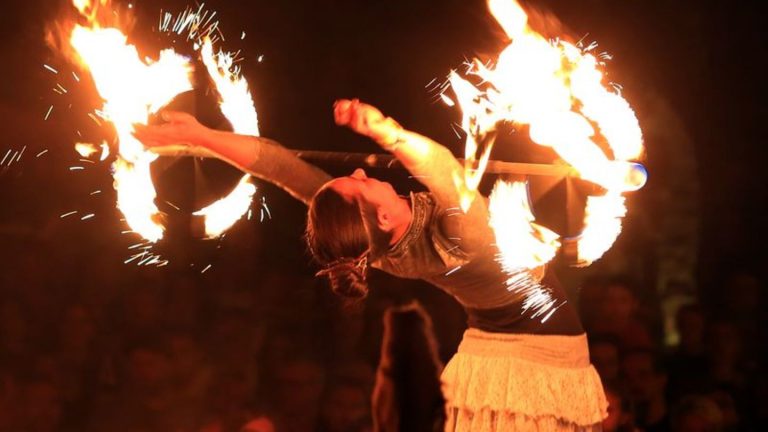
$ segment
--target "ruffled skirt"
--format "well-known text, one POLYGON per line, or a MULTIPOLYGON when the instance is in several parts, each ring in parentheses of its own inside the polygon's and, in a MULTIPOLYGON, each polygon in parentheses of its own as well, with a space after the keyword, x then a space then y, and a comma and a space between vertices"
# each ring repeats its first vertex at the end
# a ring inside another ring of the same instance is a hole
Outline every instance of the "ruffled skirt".
POLYGON ((607 415, 607 404, 599 376, 589 361, 586 335, 573 336, 490 333, 470 328, 465 333, 457 353, 446 366, 442 374, 443 388, 447 403, 446 410, 447 418, 445 431, 452 432, 529 431, 600 431, 602 419, 607 415))

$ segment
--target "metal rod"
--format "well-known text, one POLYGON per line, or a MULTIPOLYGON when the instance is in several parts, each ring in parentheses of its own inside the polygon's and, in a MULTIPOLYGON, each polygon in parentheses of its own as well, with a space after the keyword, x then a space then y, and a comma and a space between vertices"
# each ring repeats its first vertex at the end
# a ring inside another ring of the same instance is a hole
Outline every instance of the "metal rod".
MULTIPOLYGON (((307 150, 292 150, 296 156, 308 161, 350 166, 365 166, 373 168, 402 169, 402 165, 393 155, 372 153, 374 154, 307 150)), ((578 171, 572 167, 567 165, 541 164, 510 162, 495 160, 489 160, 487 166, 486 173, 493 174, 510 174, 544 176, 580 178, 578 171)), ((464 163, 463 158, 458 161, 464 163)))

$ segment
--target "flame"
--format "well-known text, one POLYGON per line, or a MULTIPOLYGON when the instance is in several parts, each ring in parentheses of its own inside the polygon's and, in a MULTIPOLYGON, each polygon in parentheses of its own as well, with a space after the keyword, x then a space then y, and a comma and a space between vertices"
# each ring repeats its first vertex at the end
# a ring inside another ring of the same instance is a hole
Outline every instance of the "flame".
POLYGON ((99 160, 103 161, 109 156, 110 150, 108 145, 106 142, 102 142, 99 146, 89 143, 76 143, 74 147, 76 152, 84 158, 88 158, 97 153, 100 153, 99 160))
MULTIPOLYGON (((259 136, 258 117, 246 80, 240 76, 239 70, 233 67, 233 56, 229 53, 221 53, 214 55, 211 40, 205 36, 201 51, 202 60, 220 96, 220 106, 223 114, 229 121, 235 133, 255 136, 259 136)), ((220 235, 241 218, 249 208, 255 189, 253 185, 246 180, 250 177, 246 175, 231 193, 208 207, 196 213, 205 217, 206 234, 210 237, 215 237, 220 235)))
POLYGON ((555 256, 560 246, 558 234, 544 227, 534 223, 535 218, 530 208, 526 184, 522 182, 498 182, 494 187, 489 204, 490 218, 490 224, 497 236, 505 239, 503 243, 498 243, 502 264, 506 269, 532 269, 547 263, 555 256))
POLYGON ((96 145, 88 143, 76 143, 75 148, 76 152, 82 156, 82 157, 87 158, 99 151, 96 145))
POLYGON ((115 28, 100 28, 97 23, 89 27, 75 25, 69 41, 79 57, 80 62, 92 75, 96 88, 104 102, 101 112, 102 117, 114 125, 119 140, 118 157, 113 166, 118 206, 132 230, 153 243, 162 238, 164 229, 160 221, 161 215, 154 202, 156 195, 150 172, 150 164, 157 156, 145 150, 143 146, 132 134, 134 123, 146 124, 150 114, 169 102, 178 94, 193 89, 190 79, 191 67, 187 59, 169 49, 161 51, 159 58, 156 62, 142 60, 134 46, 127 43, 127 36, 115 28))
MULTIPOLYGON (((90 26, 74 25, 69 38, 70 45, 74 48, 74 60, 90 71, 97 89, 104 103, 99 115, 113 124, 118 136, 118 156, 113 167, 118 206, 132 230, 152 243, 163 237, 164 226, 160 223, 161 215, 154 202, 156 195, 150 172, 150 164, 158 157, 147 151, 132 135, 134 124, 146 124, 150 116, 180 93, 193 89, 190 77, 192 67, 189 60, 170 49, 162 50, 157 61, 142 60, 134 46, 127 43, 127 36, 119 28, 107 27, 99 19, 110 6, 109 0, 73 0, 73 5, 88 22, 90 26)), ((226 53, 213 54, 212 43, 208 36, 216 30, 218 22, 207 24, 216 13, 210 14, 200 6, 196 11, 188 10, 184 12, 182 25, 174 27, 174 31, 183 31, 186 27, 197 32, 202 24, 206 24, 201 51, 202 60, 221 98, 221 109, 236 133, 259 136, 257 114, 245 79, 241 77, 232 54, 226 53)), ((244 215, 250 205, 255 189, 246 176, 228 196, 196 213, 206 217, 206 230, 209 236, 219 235, 244 215)), ((86 157, 98 152, 96 146, 77 144, 75 149, 86 157)), ((103 162, 109 155, 109 147, 103 142, 100 158, 103 162)))
POLYGON ((626 214, 625 197, 615 192, 611 192, 603 196, 591 196, 587 198, 585 225, 577 246, 579 260, 588 264, 600 258, 613 244, 622 230, 621 220, 626 214))
POLYGON ((255 136, 259 136, 258 119, 256 110, 246 80, 239 76, 239 70, 233 67, 233 56, 228 53, 220 53, 214 56, 211 40, 206 37, 201 50, 202 59, 212 79, 221 98, 220 106, 223 114, 230 122, 235 133, 255 136))
MULTIPOLYGON (((486 65, 476 61, 469 66, 467 74, 477 77, 481 83, 478 87, 454 72, 448 77, 462 112, 462 127, 467 133, 465 145, 466 159, 473 164, 465 166, 464 177, 455 179, 462 198, 462 208, 466 210, 471 203, 494 142, 493 138, 498 123, 507 122, 529 126, 530 139, 540 145, 550 147, 565 161, 576 169, 582 178, 597 184, 606 190, 605 196, 589 198, 585 227, 578 246, 580 260, 591 263, 609 249, 621 230, 621 218, 626 212, 622 193, 637 190, 645 184, 646 174, 641 165, 630 162, 643 154, 642 133, 635 115, 628 103, 618 94, 606 88, 598 59, 588 51, 562 40, 549 41, 529 27, 527 14, 515 0, 488 0, 489 9, 511 41, 499 55, 494 65, 486 65), (612 158, 597 144, 598 137, 608 143, 612 158)), ((503 259, 517 266, 532 268, 552 260, 559 245, 553 238, 556 234, 533 223, 533 219, 524 187, 501 182, 491 197, 491 218, 503 259)))
POLYGON ((194 213, 194 215, 205 216, 205 227, 206 235, 211 238, 219 236, 242 217, 247 211, 250 206, 252 198, 256 191, 256 187, 250 182, 250 175, 244 175, 233 191, 227 196, 194 213))

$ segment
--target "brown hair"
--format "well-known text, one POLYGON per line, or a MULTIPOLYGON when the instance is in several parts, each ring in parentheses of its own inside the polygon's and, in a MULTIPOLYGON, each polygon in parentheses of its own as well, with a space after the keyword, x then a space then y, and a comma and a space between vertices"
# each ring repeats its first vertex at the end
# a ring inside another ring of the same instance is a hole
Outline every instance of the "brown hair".
POLYGON ((332 290, 343 297, 360 299, 366 296, 368 291, 366 280, 367 268, 365 254, 369 247, 368 237, 358 205, 347 201, 333 189, 324 187, 316 193, 309 205, 306 235, 307 245, 315 260, 326 268, 318 273, 328 275, 332 290))

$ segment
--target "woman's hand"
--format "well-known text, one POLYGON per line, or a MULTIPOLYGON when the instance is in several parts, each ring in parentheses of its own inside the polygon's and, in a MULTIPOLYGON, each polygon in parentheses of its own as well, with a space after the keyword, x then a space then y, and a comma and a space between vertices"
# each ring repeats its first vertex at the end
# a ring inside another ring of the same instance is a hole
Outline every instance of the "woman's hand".
POLYGON ((378 143, 386 150, 392 150, 392 148, 397 142, 402 128, 396 121, 389 117, 384 116, 378 109, 370 105, 362 103, 358 99, 350 100, 341 99, 334 104, 334 116, 336 124, 342 126, 346 126, 358 133, 372 139, 378 143))
POLYGON ((150 126, 138 124, 134 125, 134 136, 146 146, 152 152, 166 156, 179 156, 183 155, 201 157, 218 157, 217 153, 211 150, 210 145, 211 141, 209 138, 213 131, 199 123, 192 115, 183 112, 163 111, 160 116, 167 123, 150 126))

